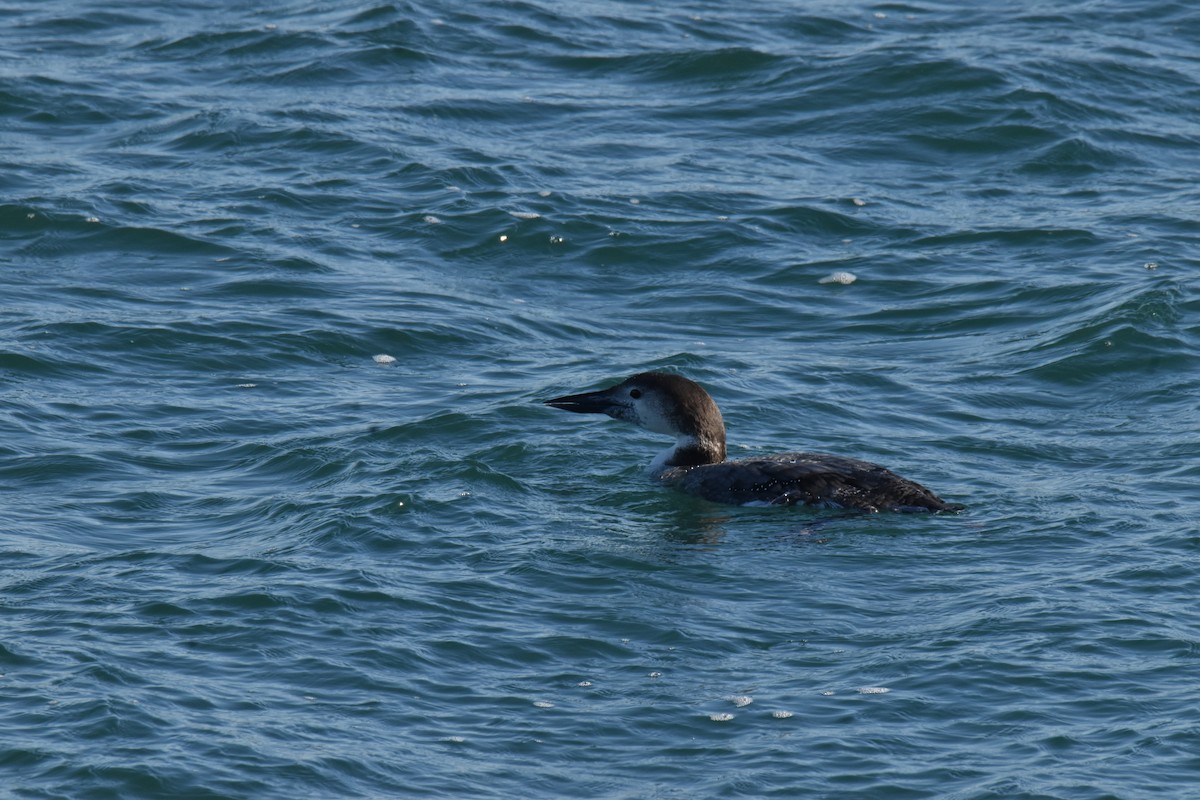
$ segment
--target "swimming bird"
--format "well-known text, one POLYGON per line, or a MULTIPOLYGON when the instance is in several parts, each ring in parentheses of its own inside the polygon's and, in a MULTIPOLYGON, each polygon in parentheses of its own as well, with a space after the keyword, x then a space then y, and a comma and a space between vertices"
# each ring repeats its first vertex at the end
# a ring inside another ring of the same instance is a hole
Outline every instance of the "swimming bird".
POLYGON ((601 413, 655 432, 675 437, 675 443, 652 462, 651 474, 663 483, 712 501, 740 505, 801 505, 869 511, 958 511, 963 506, 948 503, 923 486, 876 464, 854 458, 816 453, 793 452, 726 461, 726 434, 722 416, 713 398, 698 384, 682 375, 644 371, 604 390, 558 397, 544 402, 548 406, 578 413, 601 413))

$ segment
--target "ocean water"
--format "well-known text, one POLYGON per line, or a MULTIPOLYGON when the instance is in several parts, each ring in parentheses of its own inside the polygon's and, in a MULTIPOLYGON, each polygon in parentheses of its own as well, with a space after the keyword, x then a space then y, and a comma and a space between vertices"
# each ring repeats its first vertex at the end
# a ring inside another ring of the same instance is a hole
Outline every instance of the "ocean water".
POLYGON ((26 0, 0 6, 0 797, 25 798, 1165 798, 1200 797, 1200 292, 1200 17, 1190 4, 1157 0, 979 3, 502 1, 452 2, 109 3, 26 0), (609 420, 562 413, 538 402, 653 368, 681 372, 705 384, 723 408, 733 456, 797 448, 879 461, 968 507, 959 515, 864 515, 709 505, 653 486, 643 469, 667 441, 609 420))

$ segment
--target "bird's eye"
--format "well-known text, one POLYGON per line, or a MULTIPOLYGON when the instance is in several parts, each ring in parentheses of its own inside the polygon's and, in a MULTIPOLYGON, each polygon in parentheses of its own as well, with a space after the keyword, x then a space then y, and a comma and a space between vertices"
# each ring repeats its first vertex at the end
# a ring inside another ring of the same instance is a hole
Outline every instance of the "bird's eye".
POLYGON ((641 397, 642 393, 639 389, 631 389, 629 395, 632 399, 637 399, 641 397))

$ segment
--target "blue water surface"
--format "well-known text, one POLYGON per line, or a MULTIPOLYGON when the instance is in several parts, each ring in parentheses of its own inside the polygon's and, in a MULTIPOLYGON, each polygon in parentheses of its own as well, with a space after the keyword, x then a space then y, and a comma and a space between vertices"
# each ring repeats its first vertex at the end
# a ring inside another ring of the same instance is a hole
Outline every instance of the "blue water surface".
POLYGON ((1200 566, 1200 292, 1200 18, 1189 4, 1159 0, 978 3, 520 1, 153 3, 29 0, 0 5, 0 796, 20 798, 1080 798, 1200 797, 1200 566), (538 401, 602 386, 648 368, 687 373, 722 404, 733 456, 803 448, 876 460, 968 507, 962 515, 842 515, 797 508, 724 508, 655 487, 643 470, 666 440, 610 420, 565 414, 538 401))

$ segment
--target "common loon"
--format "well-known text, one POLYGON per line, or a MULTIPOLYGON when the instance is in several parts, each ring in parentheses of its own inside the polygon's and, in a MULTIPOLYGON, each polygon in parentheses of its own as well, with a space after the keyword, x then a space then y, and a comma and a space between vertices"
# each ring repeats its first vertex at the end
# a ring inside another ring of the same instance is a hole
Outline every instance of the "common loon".
POLYGON ((579 413, 603 413, 654 432, 675 436, 675 444, 656 458, 650 472, 664 483, 709 500, 731 504, 805 505, 868 511, 958 511, 963 506, 946 502, 926 488, 873 463, 835 455, 795 452, 726 461, 726 438, 722 416, 715 402, 701 386, 683 376, 658 372, 639 373, 610 388, 594 392, 564 396, 545 401, 548 406, 579 413))

